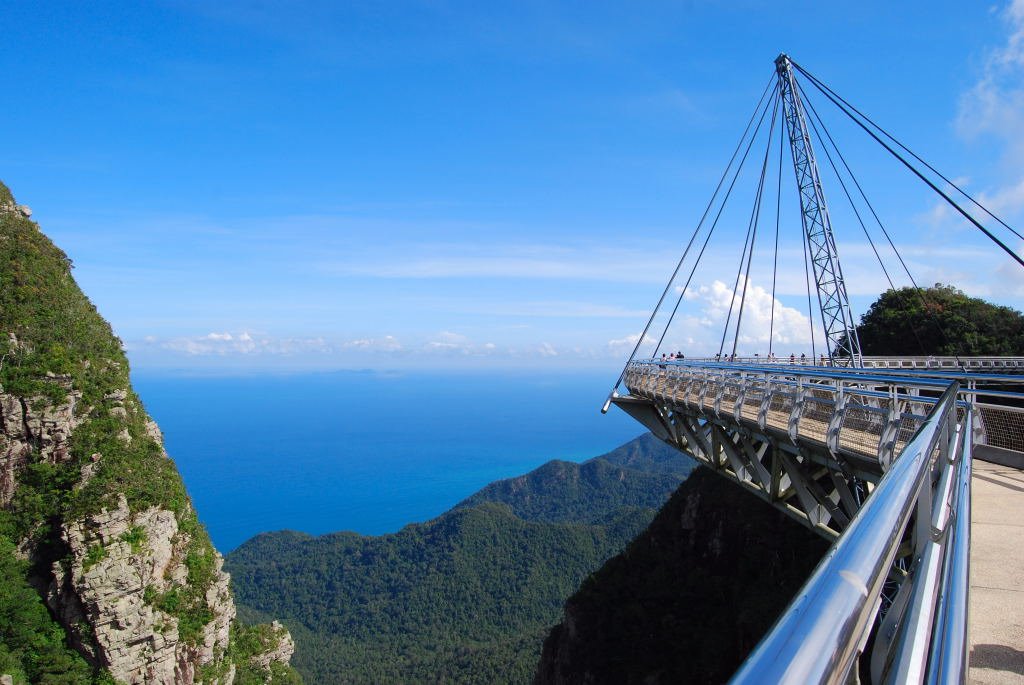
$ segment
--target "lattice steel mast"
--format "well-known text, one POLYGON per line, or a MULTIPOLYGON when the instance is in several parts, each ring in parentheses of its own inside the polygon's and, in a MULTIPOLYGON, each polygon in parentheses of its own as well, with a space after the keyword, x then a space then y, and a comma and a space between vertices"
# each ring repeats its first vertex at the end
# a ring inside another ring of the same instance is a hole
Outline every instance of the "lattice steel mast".
POLYGON ((791 62, 787 55, 781 54, 776 61, 777 73, 800 199, 802 224, 809 246, 829 354, 833 364, 861 366, 861 349, 844 282, 826 203, 821 184, 804 111, 795 81, 791 62))

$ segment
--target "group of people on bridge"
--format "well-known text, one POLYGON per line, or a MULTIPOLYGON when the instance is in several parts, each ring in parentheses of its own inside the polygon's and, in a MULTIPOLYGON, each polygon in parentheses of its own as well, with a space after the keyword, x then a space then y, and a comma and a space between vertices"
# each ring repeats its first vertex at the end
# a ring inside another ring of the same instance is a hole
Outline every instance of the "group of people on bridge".
MULTIPOLYGON (((780 359, 773 352, 769 352, 766 356, 762 357, 758 352, 751 357, 744 357, 731 354, 716 353, 713 358, 714 362, 726 362, 733 363, 739 361, 747 363, 765 363, 774 364, 787 362, 784 357, 780 359)), ((788 356, 788 363, 805 365, 814 363, 814 357, 801 353, 798 358, 794 352, 788 356)), ((685 360, 685 355, 680 351, 672 353, 662 353, 660 362, 680 360, 685 360)), ((820 354, 819 366, 830 366, 830 359, 824 354, 820 354)), ((704 358, 705 361, 710 361, 712 358, 704 358)))

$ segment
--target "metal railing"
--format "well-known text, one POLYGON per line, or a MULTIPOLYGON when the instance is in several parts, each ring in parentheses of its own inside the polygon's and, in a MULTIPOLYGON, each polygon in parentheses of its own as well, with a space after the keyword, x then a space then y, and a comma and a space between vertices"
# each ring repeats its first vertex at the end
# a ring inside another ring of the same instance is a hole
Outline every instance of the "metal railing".
POLYGON ((879 474, 907 442, 931 410, 947 383, 938 379, 896 377, 816 367, 745 367, 730 365, 707 365, 696 362, 667 363, 646 360, 630 362, 623 380, 632 395, 675 406, 685 406, 698 413, 785 436, 795 442, 800 441, 866 460, 865 469, 879 474))
POLYGON ((627 366, 623 381, 632 394, 668 403, 683 404, 741 423, 757 424, 760 429, 786 432, 794 440, 811 440, 850 454, 875 458, 884 466, 907 441, 934 405, 936 396, 954 379, 961 381, 961 398, 980 410, 976 420, 976 442, 1024 453, 1024 393, 1002 390, 1006 387, 1024 388, 1024 377, 941 371, 916 373, 886 368, 861 369, 783 364, 746 364, 738 362, 637 360, 627 366))
MULTIPOLYGON (((939 370, 1006 371, 1015 371, 1024 374, 1024 357, 1005 357, 987 356, 965 357, 941 356, 861 356, 862 368, 879 369, 922 370, 935 369, 939 370)), ((780 365, 785 364, 826 367, 849 368, 841 365, 834 365, 830 359, 822 355, 816 358, 812 355, 800 354, 778 356, 757 355, 753 356, 737 356, 728 355, 712 357, 689 357, 689 361, 713 363, 764 364, 780 365)), ((669 361, 675 358, 665 357, 669 361)))
POLYGON ((980 421, 977 427, 980 436, 980 441, 988 445, 1020 452, 1024 452, 1024 408, 1010 406, 976 403, 980 413, 980 421))
POLYGON ((787 609, 733 677, 732 683, 852 683, 854 670, 869 674, 870 682, 900 682, 959 683, 964 681, 967 649, 967 560, 970 522, 971 412, 957 412, 958 383, 948 385, 921 426, 787 609), (882 598, 899 549, 909 541, 914 550, 913 561, 884 615, 882 598), (871 653, 860 659, 874 630, 871 653))

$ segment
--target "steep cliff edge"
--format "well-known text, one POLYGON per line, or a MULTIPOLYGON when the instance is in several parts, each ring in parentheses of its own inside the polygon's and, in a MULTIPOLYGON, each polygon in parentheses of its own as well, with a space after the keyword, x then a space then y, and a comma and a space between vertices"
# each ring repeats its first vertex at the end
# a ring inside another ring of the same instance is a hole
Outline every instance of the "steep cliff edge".
POLYGON ((726 682, 813 569, 828 547, 826 542, 759 499, 701 466, 682 484, 644 533, 584 582, 565 605, 563 621, 548 635, 534 681, 536 685, 599 684, 719 683, 726 682))
POLYGON ((0 672, 19 682, 233 683, 296 681, 288 666, 291 638, 281 626, 239 626, 222 561, 199 522, 175 466, 164 451, 161 435, 130 386, 128 364, 118 339, 74 282, 68 257, 40 232, 26 208, 16 205, 8 189, 0 183, 0 564, 6 572, 0 586, 0 672))

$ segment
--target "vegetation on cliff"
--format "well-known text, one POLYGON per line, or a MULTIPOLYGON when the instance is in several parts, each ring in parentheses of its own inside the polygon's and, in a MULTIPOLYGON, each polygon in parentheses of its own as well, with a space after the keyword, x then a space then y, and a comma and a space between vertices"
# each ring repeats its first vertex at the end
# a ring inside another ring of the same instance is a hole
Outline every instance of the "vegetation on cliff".
MULTIPOLYGON (((179 640, 198 648, 205 626, 215 618, 207 597, 217 574, 217 554, 198 519, 175 466, 164 451, 157 431, 130 386, 128 364, 119 340, 73 280, 70 260, 16 207, 9 190, 0 183, 0 390, 9 406, 20 403, 19 416, 38 416, 45 423, 61 406, 65 409, 59 447, 44 454, 39 433, 20 426, 5 425, 0 411, 0 476, 15 486, 0 511, 0 560, 11 572, 0 581, 0 616, 21 616, 33 637, 0 627, 0 660, 32 682, 87 682, 94 677, 104 682, 110 676, 67 649, 69 629, 82 652, 93 657, 97 652, 94 632, 86 617, 64 626, 48 612, 34 587, 46 589, 55 568, 71 569, 72 563, 67 537, 68 526, 126 502, 132 513, 156 508, 173 512, 178 536, 187 543, 179 552, 188 576, 158 597, 147 588, 147 603, 176 618, 179 640), (32 564, 6 558, 19 543, 32 564), (64 663, 62 667, 42 665, 64 663)), ((106 557, 106 547, 93 543, 81 564, 84 573, 106 557)), ((145 543, 137 528, 124 533, 131 550, 140 551, 145 543)))
MULTIPOLYGON (((0 673, 11 675, 15 685, 27 683, 45 683, 49 685, 85 683, 93 681, 93 670, 79 654, 68 647, 64 631, 51 617, 38 592, 28 584, 28 562, 17 558, 14 544, 8 538, 0 537, 0 673)), ((112 682, 105 674, 97 678, 97 682, 112 682)))
POLYGON ((396 534, 372 537, 343 532, 316 538, 290 531, 257 535, 227 557, 242 617, 258 619, 271 614, 288 621, 298 646, 293 663, 310 683, 529 682, 546 629, 557 620, 563 602, 583 579, 645 527, 658 507, 693 467, 693 461, 647 435, 612 453, 585 463, 551 462, 524 476, 492 484, 430 523, 408 525, 396 534))

